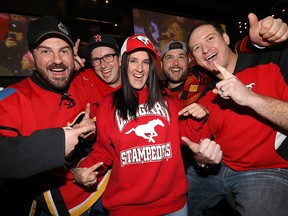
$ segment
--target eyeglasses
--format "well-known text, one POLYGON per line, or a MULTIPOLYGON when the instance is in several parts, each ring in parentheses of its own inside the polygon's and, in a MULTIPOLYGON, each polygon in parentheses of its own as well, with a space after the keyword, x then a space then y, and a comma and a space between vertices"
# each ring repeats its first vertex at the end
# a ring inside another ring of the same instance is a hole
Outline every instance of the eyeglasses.
POLYGON ((115 53, 113 54, 109 54, 102 56, 104 57, 98 58, 92 58, 91 61, 92 66, 94 66, 95 67, 100 65, 101 64, 101 60, 102 60, 107 63, 109 63, 113 62, 114 58, 114 56, 115 56, 119 55, 115 53))

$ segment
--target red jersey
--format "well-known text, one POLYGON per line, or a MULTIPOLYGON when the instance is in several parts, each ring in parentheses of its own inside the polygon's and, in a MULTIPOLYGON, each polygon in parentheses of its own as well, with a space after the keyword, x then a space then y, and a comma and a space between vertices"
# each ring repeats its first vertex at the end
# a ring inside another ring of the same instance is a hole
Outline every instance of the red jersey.
POLYGON ((113 94, 104 99, 98 110, 97 116, 98 139, 91 152, 84 160, 80 162, 79 167, 89 167, 98 162, 104 162, 104 167, 108 167, 112 165, 112 169, 109 181, 103 196, 103 204, 108 210, 111 216, 120 215, 133 216, 161 215, 178 210, 184 206, 186 201, 187 185, 180 149, 180 134, 188 137, 198 142, 200 137, 199 131, 203 123, 191 119, 179 121, 178 116, 181 106, 177 98, 169 97, 165 97, 169 111, 159 103, 156 103, 154 107, 149 111, 145 106, 147 99, 147 88, 139 92, 139 107, 136 120, 129 118, 125 121, 119 114, 115 113, 115 107, 112 108, 113 94))
MULTIPOLYGON (((102 98, 116 89, 110 88, 102 84, 103 83, 95 74, 93 70, 86 70, 85 72, 77 73, 73 79, 66 94, 61 94, 45 88, 42 83, 37 85, 34 81, 35 75, 24 80, 7 88, 0 93, 0 134, 3 136, 30 135, 34 130, 56 127, 67 127, 71 126, 75 123, 80 122, 84 115, 85 111, 85 107, 87 103, 91 103, 91 117, 96 116, 96 111, 102 98)), ((56 177, 48 180, 48 189, 51 182, 52 183, 51 190, 45 190, 42 195, 37 196, 38 203, 46 203, 45 209, 53 214, 66 215, 79 215, 89 209, 101 195, 107 182, 103 182, 96 192, 94 187, 89 188, 81 187, 73 183, 73 176, 70 169, 60 168, 51 172, 51 176, 56 177), (55 184, 59 186, 55 188, 55 184)), ((81 158, 75 158, 76 161, 81 158)))
MULTIPOLYGON (((263 168, 288 168, 288 161, 282 158, 279 154, 283 154, 278 147, 283 143, 287 142, 287 136, 280 132, 277 126, 268 121, 249 108, 238 105, 231 100, 226 100, 210 91, 207 95, 200 99, 199 103, 203 104, 209 111, 209 117, 207 123, 203 128, 203 138, 209 138, 214 137, 216 142, 220 144, 223 154, 222 161, 228 166, 235 170, 249 170, 263 168)), ((288 89, 287 85, 288 81, 287 76, 288 72, 287 57, 288 51, 286 48, 283 52, 279 51, 267 51, 259 55, 251 54, 239 55, 234 73, 247 87, 256 93, 286 101, 288 101, 288 89)), ((282 145, 287 151, 287 145, 282 145)))

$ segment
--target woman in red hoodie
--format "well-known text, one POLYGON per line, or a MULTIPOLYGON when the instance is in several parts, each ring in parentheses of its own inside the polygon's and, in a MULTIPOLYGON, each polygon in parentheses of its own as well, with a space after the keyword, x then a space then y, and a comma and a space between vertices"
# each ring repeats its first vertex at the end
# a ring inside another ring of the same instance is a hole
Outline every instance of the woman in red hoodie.
POLYGON ((78 168, 74 172, 75 181, 86 186, 97 183, 108 167, 112 167, 109 181, 103 195, 103 204, 111 216, 130 215, 157 216, 162 215, 187 216, 186 198, 187 184, 180 149, 180 136, 186 136, 195 141, 199 141, 200 130, 207 114, 205 109, 199 107, 197 118, 188 116, 180 119, 178 113, 181 108, 179 101, 168 89, 161 89, 155 67, 155 61, 157 54, 151 41, 145 35, 134 35, 127 38, 121 49, 121 76, 122 86, 119 90, 105 98, 100 105, 97 115, 97 141, 92 152, 78 164, 78 168))

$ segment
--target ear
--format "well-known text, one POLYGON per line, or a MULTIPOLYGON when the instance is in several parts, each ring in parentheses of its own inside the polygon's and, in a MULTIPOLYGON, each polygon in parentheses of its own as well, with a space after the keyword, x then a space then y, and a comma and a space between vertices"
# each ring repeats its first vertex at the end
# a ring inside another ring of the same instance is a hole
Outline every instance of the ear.
POLYGON ((31 58, 32 58, 33 62, 35 62, 35 60, 33 55, 31 51, 29 49, 28 53, 31 58))
POLYGON ((122 55, 119 55, 118 62, 119 60, 119 65, 121 68, 122 55))
POLYGON ((230 39, 228 35, 226 34, 228 33, 224 33, 223 36, 223 38, 227 45, 231 44, 230 43, 230 39))

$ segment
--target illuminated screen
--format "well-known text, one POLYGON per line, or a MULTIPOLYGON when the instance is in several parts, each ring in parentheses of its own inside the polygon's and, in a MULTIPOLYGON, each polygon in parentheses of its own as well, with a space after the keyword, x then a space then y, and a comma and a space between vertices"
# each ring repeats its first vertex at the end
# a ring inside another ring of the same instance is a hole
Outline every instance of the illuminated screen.
MULTIPOLYGON (((187 17, 178 16, 167 14, 134 8, 132 9, 133 19, 133 26, 134 34, 143 33, 152 41, 154 45, 157 50, 161 49, 162 46, 171 40, 180 40, 186 42, 189 33, 192 28, 199 23, 203 21, 203 20, 187 18, 187 17)), ((221 25, 225 29, 225 25, 221 25)))
POLYGON ((34 64, 33 60, 30 55, 27 54, 28 48, 26 40, 26 33, 28 25, 30 21, 37 17, 28 16, 19 14, 5 13, 0 13, 0 76, 27 76, 31 75, 31 72, 34 68, 34 64))

